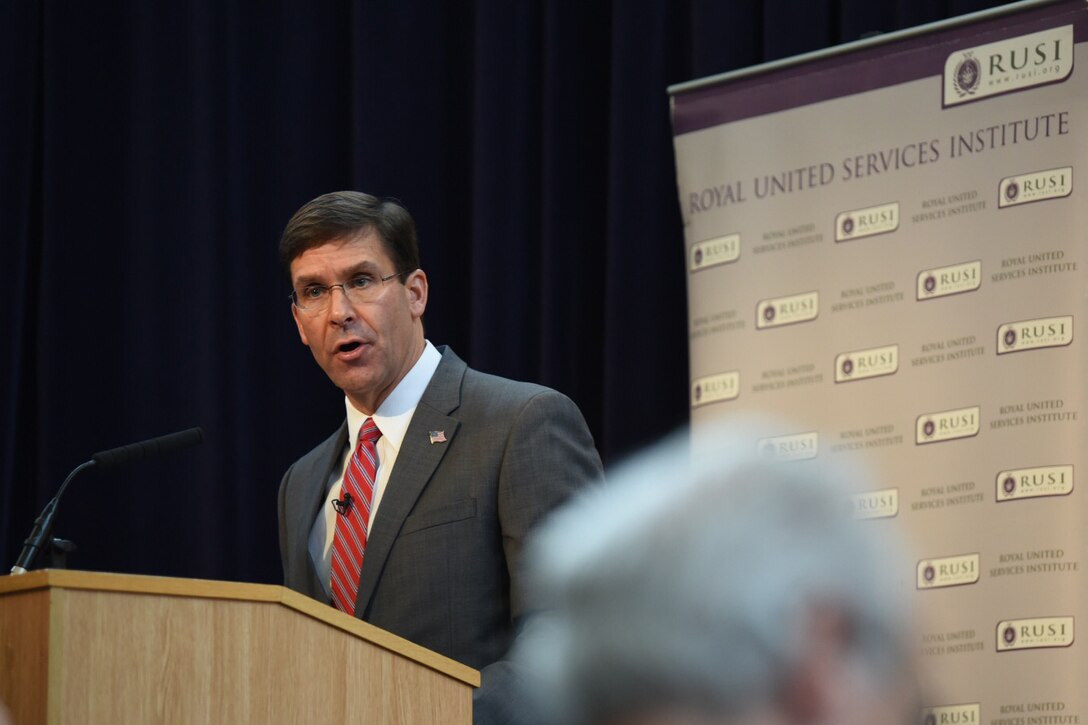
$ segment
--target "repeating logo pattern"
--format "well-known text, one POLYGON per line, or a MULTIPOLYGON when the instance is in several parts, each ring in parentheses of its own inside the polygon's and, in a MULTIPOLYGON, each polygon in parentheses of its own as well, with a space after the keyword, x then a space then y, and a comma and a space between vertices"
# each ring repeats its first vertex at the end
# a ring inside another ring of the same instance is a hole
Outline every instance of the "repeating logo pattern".
POLYGON ((1004 620, 996 625, 996 648, 998 652, 1029 649, 1070 647, 1075 639, 1075 624, 1073 616, 1055 616, 1026 619, 1004 620))
POLYGON ((899 202, 893 202, 860 209, 842 212, 837 215, 835 223, 837 243, 896 231, 899 226, 899 202))
POLYGON ((1044 497, 1069 495, 1074 489, 1074 465, 1051 465, 1037 467, 1007 470, 999 472, 996 477, 996 498, 997 502, 1044 497))
POLYGON ((917 566, 916 579, 917 589, 930 589, 964 585, 978 583, 980 576, 980 554, 974 553, 947 557, 921 560, 917 566))
POLYGON ((1062 198, 1070 196, 1073 190, 1073 167, 1066 166, 1003 178, 999 184, 998 208, 1005 208, 1028 203, 1062 198))
POLYGON ((708 404, 732 400, 738 397, 740 392, 740 371, 729 371, 699 378, 693 381, 691 387, 691 404, 693 408, 708 404))
POLYGON ((1067 315, 1005 323, 997 328, 997 355, 1037 349, 1068 346, 1073 342, 1074 316, 1067 315))
MULTIPOLYGON (((1081 353, 1071 345, 1074 307, 1052 302, 1076 293, 1074 275, 1055 275, 1036 266, 1039 257, 1062 247, 1073 265, 1083 266, 1083 256, 1055 234, 1052 220, 1078 207, 1083 188, 1072 198, 1073 166, 1031 171, 1055 163, 1077 163, 1059 155, 1068 137, 977 153, 967 163, 945 153, 949 136, 1054 110, 1047 101, 1036 106, 1030 94, 990 105, 1023 112, 1000 113, 979 125, 955 112, 944 114, 948 123, 909 132, 940 138, 941 160, 928 168, 829 187, 839 202, 829 210, 818 188, 736 207, 729 227, 712 228, 710 215, 694 220, 690 232, 707 236, 740 229, 746 248, 741 251, 740 234, 695 242, 688 247, 689 272, 718 267, 695 282, 699 294, 713 286, 718 289, 691 307, 705 334, 719 319, 742 322, 742 331, 693 341, 693 354, 717 355, 697 373, 737 367, 735 382, 696 379, 690 391, 693 407, 737 399, 743 373, 748 389, 739 404, 712 406, 705 414, 760 408, 779 409, 844 402, 825 429, 824 456, 885 455, 890 476, 876 484, 904 486, 906 526, 923 528, 930 543, 915 562, 916 594, 932 606, 956 610, 938 632, 971 627, 973 645, 988 651, 969 658, 942 646, 938 668, 954 668, 947 704, 923 709, 924 721, 938 725, 982 722, 978 692, 955 689, 993 656, 1003 664, 1036 668, 1056 659, 1063 668, 1080 650, 1042 649, 1037 655, 993 654, 989 630, 1000 617, 1072 613, 1053 592, 1073 581, 1072 577, 1013 574, 1012 567, 998 567, 998 554, 1067 544, 1039 518, 1081 503, 1075 492, 1073 457, 1062 454, 1080 427, 1021 424, 997 410, 996 401, 1016 402, 1063 396, 1081 353), (823 374, 821 384, 793 387, 789 393, 760 395, 757 383, 770 381, 772 369, 813 362, 823 374), (858 205, 900 197, 908 221, 862 227, 858 205), (1070 312, 1068 332, 1036 334, 1013 320, 1070 312), (972 501, 989 497, 987 482, 993 481, 995 502, 964 507, 960 489, 938 490, 943 482, 972 480, 972 501), (890 279, 906 304, 876 306, 869 288, 890 279), (996 338, 995 353, 947 365, 968 335, 979 353, 996 338), (898 447, 875 451, 876 436, 865 429, 886 423, 896 428, 898 447), (823 243, 789 246, 792 228, 813 222, 823 243), (1004 611, 972 610, 977 598, 1001 607, 1002 591, 1027 587, 1032 594, 1005 600, 1004 611), (818 288, 825 298, 807 308, 779 295, 818 288), (897 192, 916 179, 926 183, 917 189, 927 202, 912 222, 916 200, 897 192), (960 215, 963 199, 974 194, 986 211, 960 215), (863 367, 860 355, 888 351, 895 356, 863 367), (898 263, 893 274, 873 273, 882 258, 898 263), (899 346, 870 347, 893 340, 904 346, 905 370, 899 371, 899 346), (963 166, 981 161, 989 175, 963 173, 963 166), (878 191, 843 201, 841 194, 864 191, 863 183, 878 191), (995 356, 1056 347, 1054 351, 1010 358, 995 356), (916 275, 916 305, 909 302, 910 275, 916 275), (915 448, 909 444, 911 414, 916 415, 915 448), (757 330, 787 326, 776 332, 752 333, 753 305, 757 330), (828 386, 826 365, 834 360, 834 385, 828 386), (711 250, 711 243, 732 238, 738 243, 711 250), (820 301, 828 308, 815 325, 794 324, 818 319, 820 301), (990 434, 971 444, 984 425, 990 434), (1019 273, 1024 281, 1004 283, 1019 273), (849 428, 857 438, 840 437, 849 428), (819 269, 803 269, 815 259, 819 269)), ((1034 60, 1035 45, 1022 42, 997 54, 997 66, 984 46, 952 53, 951 91, 958 104, 1014 90, 1012 68, 1034 60)), ((1047 617, 1026 631, 1017 625, 1035 620, 1004 620, 995 629, 995 647, 1001 651, 1070 646, 1073 635, 1047 617)), ((889 488, 851 496, 850 507, 857 519, 885 519, 900 515, 900 488, 889 488)), ((811 446, 788 435, 759 442, 764 455, 820 459, 818 435, 811 446)), ((850 152, 881 151, 915 138, 902 130, 851 146, 850 152)), ((1037 49, 1051 59, 1072 63, 1072 46, 1057 42, 1037 49)), ((1028 702, 1013 685, 1000 703, 1028 702)), ((986 702, 987 722, 998 717, 997 702, 986 702)), ((897 579, 909 578, 909 565, 897 568, 897 579)))
POLYGON ((894 374, 898 371, 899 363, 899 345, 890 345, 838 354, 835 360, 835 383, 850 382, 894 374))
POLYGON ((741 248, 741 238, 739 234, 732 234, 699 242, 692 246, 690 260, 689 271, 694 272, 720 265, 736 262, 740 258, 741 248))
POLYGON ((889 518, 897 517, 899 510, 899 491, 897 487, 856 494, 849 497, 848 501, 853 518, 861 520, 889 518))
POLYGON ((924 414, 916 418, 916 444, 920 445, 971 437, 978 435, 980 428, 981 407, 977 406, 924 414))
POLYGON ((791 461, 811 459, 817 457, 819 449, 818 433, 814 431, 760 439, 757 444, 758 451, 763 455, 778 461, 791 461))
POLYGON ((763 329, 810 321, 816 319, 819 313, 819 293, 814 291, 805 293, 783 297, 762 300, 757 304, 756 317, 756 329, 763 329))
POLYGON ((921 712, 921 720, 926 725, 979 725, 981 721, 981 703, 968 703, 964 704, 938 706, 926 708, 921 712))
POLYGON ((981 287, 982 277, 982 265, 981 260, 977 260, 953 265, 924 270, 917 274, 917 300, 925 300, 974 291, 981 287))

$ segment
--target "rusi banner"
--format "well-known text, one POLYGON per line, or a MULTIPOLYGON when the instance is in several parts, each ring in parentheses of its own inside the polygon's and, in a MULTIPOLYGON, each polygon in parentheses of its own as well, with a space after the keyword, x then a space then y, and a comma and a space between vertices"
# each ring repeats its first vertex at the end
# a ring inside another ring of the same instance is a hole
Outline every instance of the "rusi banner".
POLYGON ((672 88, 673 129, 688 281, 693 439, 698 453, 704 423, 718 417, 777 419, 783 427, 759 441, 760 453, 786 462, 858 457, 872 476, 871 487, 848 502, 856 517, 903 532, 915 544, 914 560, 898 578, 922 614, 918 642, 927 687, 922 719, 927 723, 1088 722, 1088 655, 1075 624, 1087 618, 1088 501, 1074 474, 1087 464, 1085 416, 1088 362, 1079 324, 1088 311, 1088 198, 1079 181, 1088 163, 1088 3, 1068 0, 1026 3, 672 88))

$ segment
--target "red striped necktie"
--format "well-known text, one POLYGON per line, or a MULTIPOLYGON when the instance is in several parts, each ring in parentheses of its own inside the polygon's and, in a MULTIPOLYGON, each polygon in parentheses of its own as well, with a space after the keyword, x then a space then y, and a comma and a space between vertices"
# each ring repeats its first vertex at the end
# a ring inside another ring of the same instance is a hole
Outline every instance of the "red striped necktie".
POLYGON ((337 507, 338 513, 333 545, 331 573, 331 585, 334 605, 340 610, 354 615, 355 605, 364 553, 366 545, 378 463, 376 443, 382 434, 372 419, 368 418, 361 427, 357 444, 344 476, 340 500, 346 504, 337 507))

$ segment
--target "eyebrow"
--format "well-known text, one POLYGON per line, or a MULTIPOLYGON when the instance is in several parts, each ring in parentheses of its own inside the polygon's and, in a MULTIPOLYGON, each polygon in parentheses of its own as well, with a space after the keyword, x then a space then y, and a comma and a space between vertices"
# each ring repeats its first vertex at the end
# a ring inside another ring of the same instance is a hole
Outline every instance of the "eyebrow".
MULTIPOLYGON (((348 280, 359 274, 364 273, 375 275, 380 275, 376 264, 368 260, 364 260, 349 267, 341 273, 340 278, 344 280, 348 280)), ((293 283, 297 287, 305 287, 313 285, 326 285, 331 284, 323 278, 319 276, 309 275, 302 275, 293 283)))

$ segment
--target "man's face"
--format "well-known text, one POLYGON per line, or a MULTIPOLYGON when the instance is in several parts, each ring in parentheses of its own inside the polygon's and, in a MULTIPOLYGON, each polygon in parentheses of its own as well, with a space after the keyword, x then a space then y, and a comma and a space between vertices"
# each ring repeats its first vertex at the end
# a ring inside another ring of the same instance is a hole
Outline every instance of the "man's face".
POLYGON ((367 231, 350 238, 332 241, 304 252, 290 264, 292 285, 296 291, 308 285, 340 285, 362 274, 370 275, 380 287, 372 301, 353 305, 339 287, 331 289, 328 309, 313 313, 291 306, 302 342, 309 347, 316 361, 336 386, 342 389, 355 407, 366 414, 372 414, 420 357, 424 344, 421 318, 426 307, 428 287, 425 274, 420 270, 411 271, 402 284, 397 278, 380 283, 379 278, 407 270, 396 270, 377 233, 367 231))

